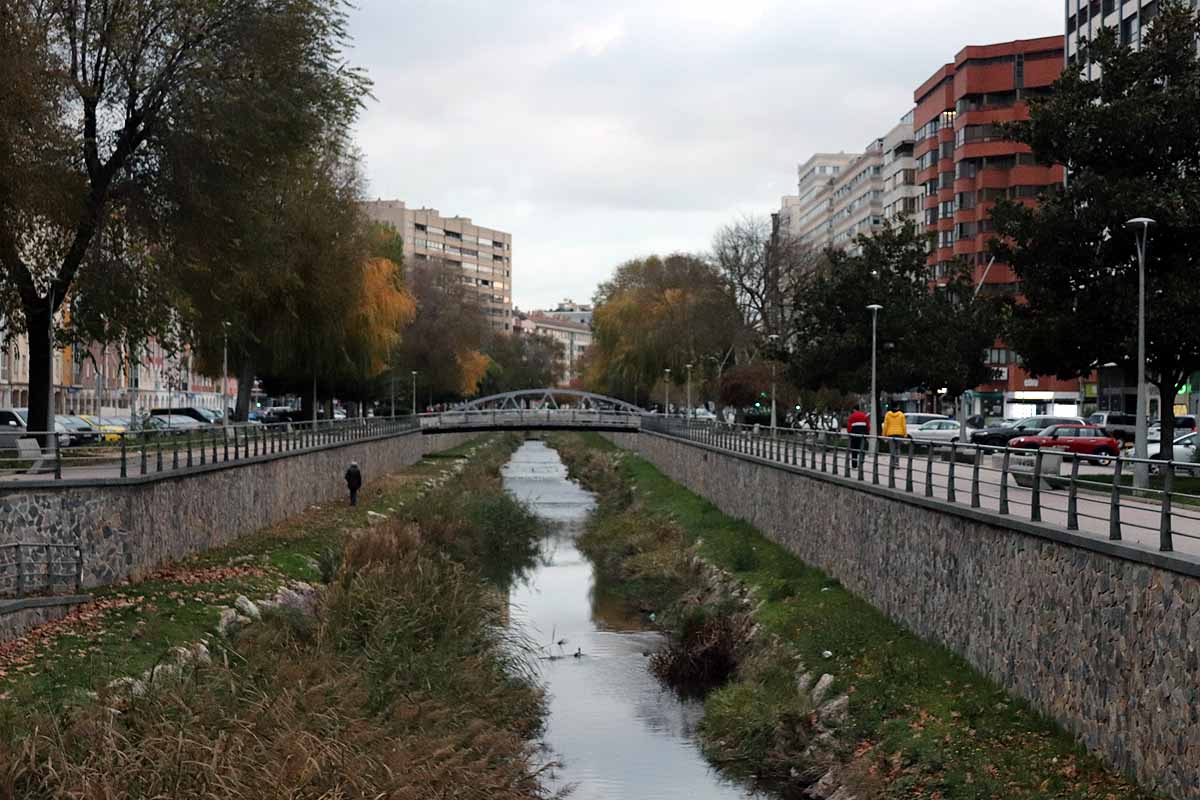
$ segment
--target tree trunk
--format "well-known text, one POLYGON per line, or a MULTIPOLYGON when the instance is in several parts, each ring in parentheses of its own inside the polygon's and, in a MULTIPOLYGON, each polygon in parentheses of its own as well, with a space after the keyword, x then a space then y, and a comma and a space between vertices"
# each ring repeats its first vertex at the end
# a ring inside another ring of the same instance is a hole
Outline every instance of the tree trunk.
POLYGON ((251 403, 255 371, 253 360, 250 356, 244 356, 239 364, 237 372, 238 386, 234 417, 236 421, 243 422, 247 421, 251 403))
POLYGON ((53 348, 50 341, 52 317, 48 301, 33 307, 25 306, 26 328, 29 352, 29 389, 27 431, 43 433, 39 438, 43 447, 51 445, 54 440, 52 436, 45 434, 54 430, 53 399, 53 348))

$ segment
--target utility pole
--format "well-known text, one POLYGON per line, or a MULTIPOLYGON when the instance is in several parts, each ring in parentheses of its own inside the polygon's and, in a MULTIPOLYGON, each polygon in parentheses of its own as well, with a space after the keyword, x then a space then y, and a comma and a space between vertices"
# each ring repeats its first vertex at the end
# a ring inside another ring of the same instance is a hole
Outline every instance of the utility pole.
POLYGON ((777 424, 776 389, 776 366, 774 358, 774 348, 776 343, 779 338, 779 334, 770 334, 768 338, 772 352, 768 355, 771 359, 771 431, 773 438, 776 434, 777 424))
POLYGON ((417 408, 417 381, 418 371, 414 370, 411 372, 412 380, 412 413, 415 418, 418 415, 417 408))
POLYGON ((687 407, 686 414, 689 419, 692 415, 693 411, 691 392, 691 372, 693 367, 692 363, 686 363, 687 375, 687 407))
POLYGON ((877 360, 877 323, 878 313, 883 307, 878 304, 871 304, 866 307, 872 312, 871 390, 871 422, 870 426, 871 442, 871 452, 875 452, 877 448, 878 423, 877 406, 878 398, 876 378, 877 374, 876 368, 877 360))
POLYGON ((665 377, 664 381, 665 391, 665 403, 664 412, 669 418, 670 410, 669 394, 670 386, 670 376, 671 372, 670 368, 665 368, 664 373, 665 377))
POLYGON ((228 410, 229 406, 228 401, 227 381, 228 373, 228 334, 229 322, 226 321, 222 323, 223 331, 223 350, 222 373, 222 408, 221 408, 223 427, 228 427, 228 421, 229 415, 228 410))

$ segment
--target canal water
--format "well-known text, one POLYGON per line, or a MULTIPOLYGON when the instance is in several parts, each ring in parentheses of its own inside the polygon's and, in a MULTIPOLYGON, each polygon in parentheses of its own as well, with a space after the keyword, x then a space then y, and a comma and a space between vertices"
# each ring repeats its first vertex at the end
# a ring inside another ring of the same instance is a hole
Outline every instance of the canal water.
POLYGON ((696 729, 703 710, 699 702, 683 701, 662 687, 648 670, 646 654, 661 646, 661 637, 597 592, 591 563, 576 549, 575 542, 594 506, 594 496, 567 478, 567 470, 556 452, 540 441, 527 441, 502 470, 506 489, 555 526, 545 542, 541 563, 510 593, 511 623, 541 648, 541 674, 549 695, 549 715, 545 741, 551 757, 562 764, 550 782, 554 789, 572 785, 575 800, 698 800, 763 797, 723 780, 705 761, 696 744, 696 729))

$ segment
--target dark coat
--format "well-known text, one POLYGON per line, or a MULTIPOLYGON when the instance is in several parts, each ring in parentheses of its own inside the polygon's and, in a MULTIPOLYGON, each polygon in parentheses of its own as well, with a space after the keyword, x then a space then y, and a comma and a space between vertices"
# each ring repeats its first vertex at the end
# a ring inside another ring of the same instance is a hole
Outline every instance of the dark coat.
POLYGON ((357 466, 353 465, 347 469, 344 477, 349 490, 356 491, 362 487, 362 474, 357 466))

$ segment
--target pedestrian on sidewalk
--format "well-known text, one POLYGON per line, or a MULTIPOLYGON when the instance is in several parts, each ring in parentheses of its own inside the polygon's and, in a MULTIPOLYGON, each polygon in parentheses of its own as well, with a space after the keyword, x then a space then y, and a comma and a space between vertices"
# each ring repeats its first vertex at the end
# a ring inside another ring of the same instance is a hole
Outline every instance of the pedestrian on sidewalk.
POLYGON ((853 468, 857 468, 861 459, 866 435, 870 434, 870 417, 856 404, 847 421, 847 430, 850 435, 850 448, 853 468))
POLYGON ((897 404, 892 404, 891 409, 885 414, 883 428, 883 436, 903 438, 907 436, 906 421, 906 417, 897 404))
POLYGON ((351 462, 345 473, 345 479, 350 497, 350 506, 357 506, 357 496, 358 492, 361 488, 363 480, 362 475, 357 462, 351 462))

